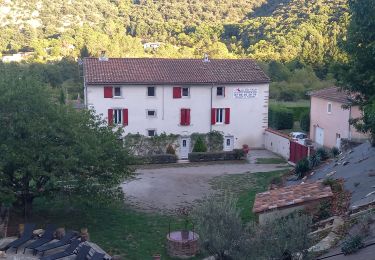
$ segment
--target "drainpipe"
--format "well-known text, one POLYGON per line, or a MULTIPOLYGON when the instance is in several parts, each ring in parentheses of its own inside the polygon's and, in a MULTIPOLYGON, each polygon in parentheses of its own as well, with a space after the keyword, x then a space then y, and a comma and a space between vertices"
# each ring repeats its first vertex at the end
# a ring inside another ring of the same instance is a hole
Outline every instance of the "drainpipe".
MULTIPOLYGON (((351 126, 349 121, 348 128, 348 140, 351 140, 351 126)), ((350 105, 349 107, 349 120, 352 119, 352 114, 351 116, 352 111, 352 107, 350 105)))
POLYGON ((213 96, 212 92, 214 87, 214 84, 212 84, 210 91, 210 121, 209 119, 210 125, 210 132, 212 131, 212 127, 211 118, 212 114, 211 116, 213 105, 213 96))
POLYGON ((164 120, 164 109, 165 105, 164 102, 164 84, 162 87, 162 120, 164 120))

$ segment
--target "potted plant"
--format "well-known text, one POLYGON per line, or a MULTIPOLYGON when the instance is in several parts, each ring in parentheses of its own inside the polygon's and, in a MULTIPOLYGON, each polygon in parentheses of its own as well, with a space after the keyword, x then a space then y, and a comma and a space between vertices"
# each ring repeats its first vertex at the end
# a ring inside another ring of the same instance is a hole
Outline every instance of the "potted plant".
POLYGON ((188 240, 189 238, 189 231, 188 227, 189 221, 189 213, 190 213, 188 208, 186 207, 181 207, 183 208, 179 208, 178 211, 179 215, 183 217, 184 221, 184 227, 182 231, 181 229, 181 236, 183 240, 188 240))

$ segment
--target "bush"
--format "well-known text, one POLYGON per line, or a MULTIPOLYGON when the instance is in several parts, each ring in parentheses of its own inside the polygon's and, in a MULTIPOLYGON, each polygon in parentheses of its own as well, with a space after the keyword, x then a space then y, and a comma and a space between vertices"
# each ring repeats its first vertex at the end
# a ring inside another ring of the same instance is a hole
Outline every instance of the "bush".
POLYGON ((190 162, 214 161, 239 160, 244 157, 244 153, 242 149, 235 149, 235 150, 228 152, 195 152, 189 153, 188 158, 190 162))
POLYGON ((169 144, 166 150, 167 155, 168 154, 175 155, 175 150, 171 144, 169 144))
POLYGON ((347 240, 346 239, 343 243, 341 250, 344 254, 345 255, 352 254, 356 252, 363 247, 364 247, 363 239, 360 235, 350 236, 347 240))
POLYGON ((205 152, 207 151, 207 147, 202 138, 200 137, 198 137, 195 143, 193 148, 193 152, 205 152))
POLYGON ((311 169, 318 166, 320 164, 321 160, 319 154, 315 153, 311 155, 311 157, 310 155, 308 159, 309 161, 309 166, 311 169))
POLYGON ((332 147, 330 152, 333 158, 337 157, 339 155, 340 151, 337 147, 332 147))
POLYGON ((342 186, 336 179, 330 178, 328 178, 323 181, 323 185, 328 186, 330 186, 333 192, 341 192, 342 190, 342 186))
POLYGON ((270 106, 269 111, 269 125, 270 127, 278 130, 285 129, 292 129, 294 124, 293 113, 292 111, 282 106, 270 106))
POLYGON ((310 113, 308 112, 303 114, 302 114, 300 118, 300 126, 303 131, 308 132, 309 132, 310 128, 310 113))
POLYGON ((307 158, 304 158, 297 163, 295 168, 295 172, 298 177, 299 178, 303 178, 310 169, 309 164, 309 162, 307 158))
POLYGON ((320 158, 323 161, 327 160, 329 157, 329 155, 326 149, 322 147, 321 147, 317 149, 316 153, 320 158))
POLYGON ((226 195, 223 199, 219 199, 215 196, 212 195, 196 208, 193 214, 194 223, 196 223, 197 232, 200 236, 201 248, 210 255, 216 255, 215 259, 235 259, 233 254, 238 250, 237 246, 243 235, 243 228, 239 210, 236 205, 238 201, 226 195))
POLYGON ((148 164, 159 164, 172 163, 176 163, 178 158, 177 157, 176 155, 168 154, 160 154, 156 155, 144 156, 140 157, 140 156, 134 158, 133 163, 133 164, 137 165, 148 164))

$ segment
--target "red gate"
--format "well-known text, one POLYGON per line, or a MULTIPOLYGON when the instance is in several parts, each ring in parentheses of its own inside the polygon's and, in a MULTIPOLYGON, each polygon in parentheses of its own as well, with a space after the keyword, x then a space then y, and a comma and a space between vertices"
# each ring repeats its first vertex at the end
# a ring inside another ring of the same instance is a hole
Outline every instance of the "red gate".
POLYGON ((307 157, 308 155, 308 147, 293 141, 290 141, 290 156, 289 161, 296 163, 302 159, 307 157))

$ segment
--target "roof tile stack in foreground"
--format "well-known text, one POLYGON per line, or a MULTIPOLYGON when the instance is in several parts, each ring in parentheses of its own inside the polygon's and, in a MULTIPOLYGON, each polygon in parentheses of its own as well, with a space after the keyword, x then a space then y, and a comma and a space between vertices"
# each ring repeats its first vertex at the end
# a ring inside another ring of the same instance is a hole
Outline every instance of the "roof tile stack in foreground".
POLYGON ((268 77, 255 61, 248 59, 212 59, 206 62, 200 59, 173 59, 151 58, 110 58, 106 61, 101 61, 97 58, 84 58, 84 71, 85 83, 89 85, 116 84, 132 84, 136 85, 149 84, 223 84, 256 84, 269 83, 270 79, 268 77))
POLYGON ((306 183, 268 191, 267 192, 259 193, 256 196, 253 208, 253 213, 259 213, 272 210, 295 206, 308 202, 328 198, 333 196, 330 186, 324 186, 320 181, 312 183, 306 183))

